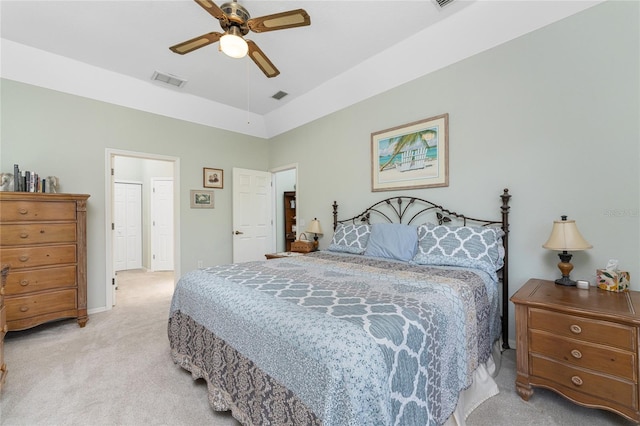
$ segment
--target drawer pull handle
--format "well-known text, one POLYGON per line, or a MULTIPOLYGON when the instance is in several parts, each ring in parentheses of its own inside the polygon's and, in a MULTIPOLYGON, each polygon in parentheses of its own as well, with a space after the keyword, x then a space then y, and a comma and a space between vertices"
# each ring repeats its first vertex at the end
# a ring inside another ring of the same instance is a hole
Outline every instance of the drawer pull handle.
POLYGON ((25 279, 21 280, 19 284, 24 287, 28 286, 29 284, 29 280, 25 279))
POLYGON ((579 325, 575 325, 575 324, 570 326, 570 330, 575 334, 580 334, 582 331, 581 327, 579 325))
POLYGON ((571 355, 575 358, 577 359, 581 359, 582 358, 582 354, 579 350, 575 349, 571 351, 571 355))
POLYGON ((577 386, 582 386, 583 384, 583 380, 578 376, 572 376, 571 379, 572 383, 577 386))
POLYGON ((20 234, 20 238, 25 239, 29 237, 29 234, 25 232, 24 232, 20 234))
POLYGON ((7 333, 8 331, 8 326, 6 323, 3 327, 2 331, 4 332, 2 333, 7 333))
POLYGON ((20 311, 23 312, 23 313, 28 311, 29 309, 30 308, 26 306, 22 306, 21 308, 20 306, 20 311))
POLYGON ((4 295, 5 294, 5 290, 4 287, 0 287, 0 295, 4 295))
POLYGON ((29 256, 25 255, 23 255, 19 257, 19 261, 22 262, 27 262, 29 260, 29 256))
POLYGON ((24 208, 19 208, 21 209, 18 209, 19 214, 24 215, 26 215, 28 213, 28 209, 24 208))

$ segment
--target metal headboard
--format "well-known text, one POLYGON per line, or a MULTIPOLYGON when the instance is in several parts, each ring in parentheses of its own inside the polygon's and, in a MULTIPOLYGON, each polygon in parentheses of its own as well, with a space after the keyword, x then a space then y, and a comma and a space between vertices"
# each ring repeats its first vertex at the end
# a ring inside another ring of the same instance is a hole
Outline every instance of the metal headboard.
POLYGON ((508 248, 509 226, 510 195, 508 189, 505 188, 500 196, 502 203, 500 208, 501 212, 501 220, 479 219, 452 211, 430 201, 415 197, 407 196, 396 196, 377 202, 359 214, 349 219, 338 220, 338 204, 334 200, 333 207, 333 227, 334 231, 339 223, 368 224, 377 221, 385 221, 391 223, 400 223, 417 225, 426 222, 429 215, 433 215, 439 224, 454 222, 464 225, 487 226, 499 226, 504 230, 503 245, 505 250, 504 265, 499 272, 502 285, 502 316, 501 320, 502 330, 502 349, 509 349, 508 336, 508 314, 509 278, 508 269, 509 252, 508 248))

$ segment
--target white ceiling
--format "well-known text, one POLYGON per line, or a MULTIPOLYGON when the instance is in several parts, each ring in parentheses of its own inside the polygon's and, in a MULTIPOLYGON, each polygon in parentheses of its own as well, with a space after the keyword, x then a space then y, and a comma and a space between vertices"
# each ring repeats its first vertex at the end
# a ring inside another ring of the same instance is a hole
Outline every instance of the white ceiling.
MULTIPOLYGON (((600 1, 510 0, 456 0, 441 9, 433 0, 315 1, 240 1, 255 17, 303 7, 311 17, 311 26, 249 35, 282 73, 275 78, 267 79, 249 58, 233 59, 218 51, 217 44, 207 46, 185 55, 171 53, 169 46, 211 31, 220 31, 219 23, 193 0, 87 1, 16 1, 2 0, 0 4, 2 47, 2 76, 9 79, 42 81, 40 85, 83 95, 78 78, 105 85, 103 100, 262 137, 270 137, 538 28, 594 5, 600 1), (150 81, 154 71, 172 74, 188 81, 181 90, 150 81), (145 86, 137 97, 152 98, 155 104, 144 106, 143 99, 131 99, 130 87, 145 86), (52 72, 50 76, 35 76, 33 60, 43 63, 39 73, 52 72), (270 97, 279 90, 289 95, 279 101, 270 97), (65 71, 69 80, 61 88, 53 81, 64 78, 65 71), (117 101, 119 89, 124 92, 117 101)), ((87 97, 101 98, 88 92, 87 97)))

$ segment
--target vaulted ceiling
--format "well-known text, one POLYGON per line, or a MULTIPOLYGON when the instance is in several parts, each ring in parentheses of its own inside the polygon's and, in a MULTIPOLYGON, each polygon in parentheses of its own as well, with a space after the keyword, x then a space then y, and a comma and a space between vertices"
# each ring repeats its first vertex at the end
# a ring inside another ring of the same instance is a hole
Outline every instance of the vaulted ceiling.
POLYGON ((301 8, 311 16, 311 26, 248 34, 281 72, 277 77, 267 78, 249 58, 233 59, 220 52, 216 43, 183 55, 172 53, 168 47, 211 31, 221 31, 219 22, 193 0, 93 1, 89 0, 47 1, 3 0, 0 4, 2 47, 2 77, 26 82, 156 113, 266 138, 273 136, 561 19, 596 4, 601 1, 455 0, 442 7, 435 0, 313 1, 242 1, 242 5, 255 17, 301 8), (180 89, 152 79, 154 71, 175 76, 187 81, 180 89), (281 91, 288 95, 278 101, 271 96, 281 91))

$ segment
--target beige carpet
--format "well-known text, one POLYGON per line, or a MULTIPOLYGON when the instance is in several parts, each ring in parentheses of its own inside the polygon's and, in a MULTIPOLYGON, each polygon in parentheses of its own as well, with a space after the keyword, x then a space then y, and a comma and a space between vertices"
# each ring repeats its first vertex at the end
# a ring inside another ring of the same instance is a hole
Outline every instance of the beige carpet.
MULTIPOLYGON (((208 406, 206 386, 202 380, 194 381, 189 373, 176 366, 170 359, 166 327, 173 282, 172 273, 146 273, 141 270, 118 274, 118 304, 113 310, 92 315, 85 328, 79 328, 74 320, 61 321, 21 332, 9 332, 5 342, 5 358, 10 373, 1 394, 0 425, 205 425, 230 426, 239 424, 226 413, 216 413, 208 406)), ((577 406, 547 390, 537 388, 529 403, 522 401, 514 391, 515 370, 513 349, 503 355, 502 368, 497 379, 501 393, 487 401, 472 413, 467 421, 468 426, 505 425, 595 426, 633 424, 612 413, 577 406)))

